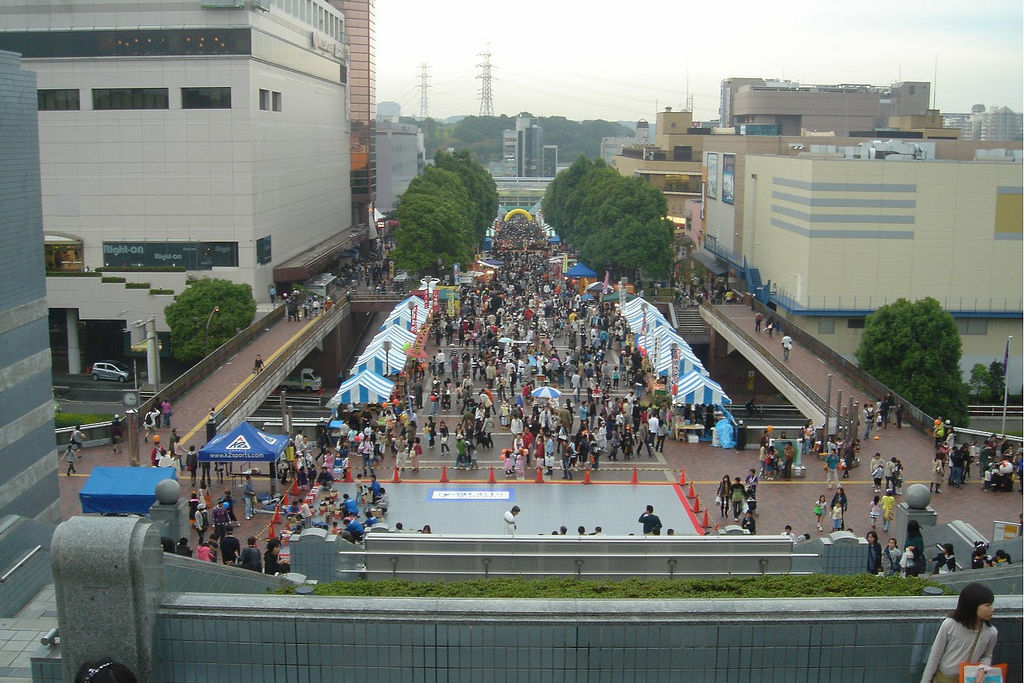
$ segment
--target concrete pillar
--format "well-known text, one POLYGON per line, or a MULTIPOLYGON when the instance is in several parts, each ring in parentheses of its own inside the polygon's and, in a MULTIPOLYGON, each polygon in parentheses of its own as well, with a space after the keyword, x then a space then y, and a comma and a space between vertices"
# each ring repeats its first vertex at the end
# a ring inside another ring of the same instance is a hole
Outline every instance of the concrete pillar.
POLYGON ((904 501, 897 505, 894 511, 894 519, 891 526, 892 536, 897 539, 897 544, 901 549, 905 547, 906 541, 906 533, 908 522, 915 519, 923 530, 937 525, 937 513, 928 505, 931 495, 927 487, 922 484, 912 484, 905 489, 904 501))
POLYGON ((155 657, 157 611, 165 593, 163 558, 159 532, 150 521, 137 517, 89 517, 79 516, 62 523, 56 529, 52 538, 51 557, 61 641, 61 656, 63 680, 74 680, 78 669, 84 661, 111 658, 130 668, 139 680, 160 683, 159 670, 155 657))
POLYGON ((183 537, 188 537, 190 529, 188 515, 188 502, 181 497, 181 485, 176 479, 165 479, 158 483, 156 490, 157 501, 150 507, 149 518, 158 528, 160 535, 176 542, 183 537))
POLYGON ((78 315, 78 310, 74 308, 67 308, 66 313, 67 341, 68 371, 70 375, 79 374, 82 372, 78 324, 79 320, 78 315))
POLYGON ((156 330, 155 318, 149 318, 146 322, 147 364, 147 371, 149 383, 152 385, 153 391, 159 392, 161 382, 159 360, 159 351, 158 340, 156 330))

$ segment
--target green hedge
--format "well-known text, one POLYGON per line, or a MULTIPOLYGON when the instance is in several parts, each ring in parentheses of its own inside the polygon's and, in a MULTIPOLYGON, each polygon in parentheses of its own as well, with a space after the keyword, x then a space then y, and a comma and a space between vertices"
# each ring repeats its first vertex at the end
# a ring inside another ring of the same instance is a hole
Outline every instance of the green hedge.
POLYGON ((106 273, 129 272, 184 272, 187 270, 182 266, 119 266, 117 267, 110 267, 98 268, 97 271, 106 273))
POLYGON ((319 583, 314 587, 316 595, 329 596, 463 598, 654 599, 775 598, 809 597, 920 596, 925 586, 938 585, 917 577, 878 577, 865 574, 842 576, 816 574, 803 576, 781 575, 711 579, 628 579, 621 582, 556 578, 535 580, 517 579, 484 579, 456 582, 425 583, 401 580, 393 580, 319 583))
POLYGON ((151 284, 147 282, 126 282, 126 289, 151 289, 151 284))
POLYGON ((172 289, 150 289, 150 295, 174 295, 175 291, 172 289))
POLYGON ((97 271, 46 271, 46 277, 101 277, 101 273, 97 271))
POLYGON ((113 419, 113 414, 81 413, 62 413, 55 415, 55 428, 72 427, 82 424, 90 424, 104 422, 109 422, 113 419))
POLYGON ((126 283, 127 279, 124 277, 107 276, 103 276, 101 282, 106 283, 126 283))

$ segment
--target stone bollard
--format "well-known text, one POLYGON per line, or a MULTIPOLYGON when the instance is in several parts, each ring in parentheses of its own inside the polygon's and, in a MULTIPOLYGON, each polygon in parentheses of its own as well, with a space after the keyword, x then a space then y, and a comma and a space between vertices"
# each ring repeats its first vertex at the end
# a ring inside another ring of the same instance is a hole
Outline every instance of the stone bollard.
POLYGON ((156 616, 165 592, 163 557, 158 528, 148 520, 137 517, 74 517, 56 527, 51 544, 51 559, 61 640, 62 671, 64 680, 74 680, 78 669, 84 661, 111 658, 130 668, 139 680, 159 683, 159 669, 155 660, 156 616))

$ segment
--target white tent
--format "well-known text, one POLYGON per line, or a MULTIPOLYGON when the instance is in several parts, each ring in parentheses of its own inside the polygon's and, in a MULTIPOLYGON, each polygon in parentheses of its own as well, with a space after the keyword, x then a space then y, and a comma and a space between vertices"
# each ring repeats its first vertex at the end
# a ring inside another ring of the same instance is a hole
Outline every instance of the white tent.
POLYGON ((382 344, 386 340, 390 341, 392 345, 392 350, 396 349, 401 350, 405 344, 411 344, 415 339, 415 335, 403 327, 395 325, 386 326, 371 339, 362 355, 382 344))
POLYGON ((380 375, 387 375, 400 372, 404 369, 407 357, 402 348, 393 348, 388 352, 379 346, 373 349, 369 349, 355 361, 351 373, 357 374, 370 370, 380 375))

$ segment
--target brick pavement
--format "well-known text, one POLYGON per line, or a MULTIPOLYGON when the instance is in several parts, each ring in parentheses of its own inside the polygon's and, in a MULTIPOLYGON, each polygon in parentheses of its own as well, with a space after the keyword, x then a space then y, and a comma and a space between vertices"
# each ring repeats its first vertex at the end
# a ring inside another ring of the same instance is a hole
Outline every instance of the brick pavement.
MULTIPOLYGON (((714 504, 714 494, 722 475, 743 476, 748 469, 757 467, 756 451, 741 452, 714 448, 705 443, 691 444, 668 439, 663 453, 615 463, 604 460, 600 471, 593 474, 594 481, 628 483, 636 466, 640 483, 675 483, 683 468, 705 507, 710 506, 710 524, 722 521, 714 504)), ((210 406, 220 402, 251 374, 251 358, 260 352, 266 361, 298 331, 302 324, 280 321, 175 406, 175 423, 184 426, 183 437, 198 427, 197 436, 185 443, 202 441, 201 430, 210 406)), ((791 524, 796 533, 817 533, 811 507, 819 494, 827 494, 820 465, 809 462, 807 480, 763 482, 758 491, 758 533, 779 533, 785 524, 791 524)), ((1019 492, 996 494, 982 492, 977 482, 971 482, 962 490, 947 490, 932 499, 941 523, 961 518, 987 536, 991 534, 992 520, 1014 521, 1022 510, 1019 492)), ((437 481, 445 464, 450 481, 487 482, 488 467, 494 466, 498 479, 502 479, 502 467, 497 455, 510 436, 499 428, 493 451, 478 450, 478 471, 454 471, 454 455, 441 459, 438 450, 425 449, 420 472, 403 471, 400 478, 410 481, 437 481)), ((887 457, 895 453, 906 465, 906 486, 919 480, 927 484, 930 443, 926 437, 908 428, 898 431, 891 427, 870 444, 887 457)), ((127 465, 127 455, 114 456, 104 447, 85 450, 79 477, 60 477, 63 517, 81 513, 77 495, 92 465, 127 465)), ((869 527, 867 508, 874 492, 865 465, 852 471, 851 478, 843 481, 850 500, 850 528, 862 535, 869 527)), ((817 385, 810 375, 811 368, 826 372, 822 363, 798 347, 791 351, 789 366, 812 386, 817 385)), ((244 522, 235 534, 243 540, 249 533, 264 537, 270 515, 258 515, 252 522, 244 522)), ((377 473, 384 482, 392 480, 394 460, 388 455, 377 473)), ((781 357, 781 345, 763 335, 766 348, 781 357)), ((736 314, 742 326, 742 306, 723 307, 731 317, 736 314)), ((269 488, 266 478, 257 479, 257 491, 264 492, 269 488)), ((453 423, 459 417, 452 413, 435 417, 453 423)), ((844 380, 836 375, 832 386, 840 386, 844 380)), ((527 472, 527 478, 532 480, 537 470, 527 472)), ((426 422, 426 411, 421 412, 421 422, 426 422)), ((578 479, 569 485, 584 486, 578 479)), ((594 487, 596 498, 603 487, 594 487)), ((437 352, 431 343, 428 354, 437 352)), ((751 314, 748 328, 754 329, 751 314)), ((410 527, 416 520, 404 520, 410 527)), ((146 459, 148 448, 140 454, 146 459)), ((862 400, 863 393, 853 393, 862 400)))

